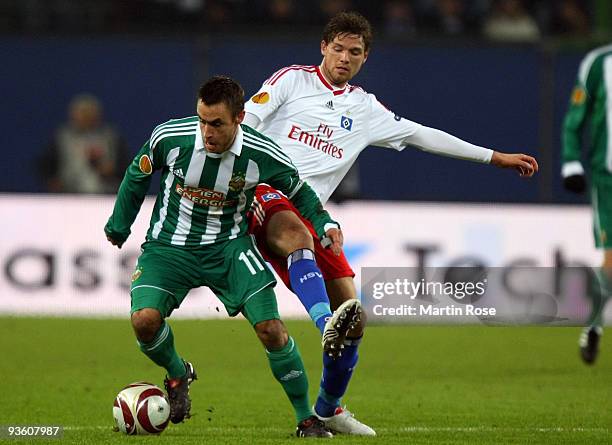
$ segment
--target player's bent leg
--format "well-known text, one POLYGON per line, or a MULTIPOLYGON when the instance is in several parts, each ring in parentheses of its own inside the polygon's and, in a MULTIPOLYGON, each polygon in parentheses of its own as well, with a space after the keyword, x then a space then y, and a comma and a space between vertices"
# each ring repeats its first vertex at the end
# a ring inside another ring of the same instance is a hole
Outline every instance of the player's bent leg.
POLYGON ((604 250, 604 259, 601 267, 597 270, 592 278, 587 294, 591 301, 591 312, 587 324, 579 339, 580 355, 585 364, 593 364, 597 359, 600 341, 603 334, 603 315, 605 307, 612 295, 612 238, 606 235, 612 233, 612 202, 609 198, 612 189, 612 185, 606 181, 594 181, 592 197, 593 219, 593 234, 596 247, 604 250))
POLYGON ((294 409, 296 418, 298 424, 296 434, 300 437, 332 437, 332 435, 314 415, 310 406, 308 395, 308 381, 306 371, 296 343, 289 335, 278 315, 275 296, 271 287, 267 287, 249 299, 241 311, 251 323, 258 337, 266 349, 267 356, 272 373, 276 379, 281 385, 294 409))
POLYGON ((587 364, 593 364, 596 360, 598 356, 600 342, 603 335, 603 315, 606 303, 609 301, 612 295, 612 249, 604 249, 604 260, 602 265, 596 272, 589 290, 589 294, 592 304, 591 313, 587 325, 583 330, 579 338, 580 355, 583 361, 587 364))
POLYGON ((283 323, 278 318, 273 320, 268 320, 257 323, 254 328, 259 339, 267 350, 276 350, 281 349, 288 344, 288 333, 283 323))
POLYGON ((133 288, 131 294, 131 323, 137 338, 140 349, 156 364, 166 369, 169 378, 183 377, 186 373, 185 365, 175 349, 173 332, 169 324, 165 321, 165 317, 171 313, 175 305, 175 301, 165 289, 157 287, 142 286, 137 288, 133 288))
POLYGON ((192 364, 183 360, 176 351, 172 329, 165 319, 180 305, 191 287, 195 287, 197 283, 191 281, 195 267, 191 252, 182 252, 176 249, 151 242, 145 244, 144 250, 139 258, 136 270, 132 277, 131 292, 131 320, 141 351, 155 363, 165 369, 167 374, 164 381, 170 404, 170 419, 174 424, 190 417, 191 401, 189 397, 189 386, 197 377, 192 364))
POLYGON ((343 331, 341 355, 335 359, 324 353, 323 358, 323 375, 321 380, 319 394, 315 406, 315 413, 325 424, 327 428, 337 433, 372 436, 377 434, 372 428, 357 420, 347 409, 340 406, 358 360, 358 348, 363 335, 365 324, 365 314, 358 303, 356 292, 352 276, 345 276, 327 280, 326 284, 332 305, 335 309, 331 322, 334 323, 345 311, 344 322, 351 321, 350 329, 343 331))
POLYGON ((273 212, 266 223, 266 239, 267 245, 270 251, 278 256, 287 257, 290 253, 300 249, 308 249, 314 252, 314 242, 312 236, 297 214, 290 210, 282 210, 273 212))
POLYGON ((272 213, 266 223, 265 232, 267 249, 272 253, 287 258, 287 264, 291 289, 298 297, 310 316, 322 333, 324 329, 326 321, 332 316, 322 274, 315 260, 314 249, 314 242, 311 234, 298 215, 291 210, 281 210, 272 213))
POLYGON ((174 423, 179 423, 190 416, 191 401, 189 397, 189 386, 197 377, 192 364, 181 359, 174 346, 174 337, 170 326, 162 318, 159 310, 152 308, 143 308, 132 313, 132 325, 137 336, 140 349, 155 363, 165 368, 168 374, 164 382, 170 404, 170 420, 174 423))

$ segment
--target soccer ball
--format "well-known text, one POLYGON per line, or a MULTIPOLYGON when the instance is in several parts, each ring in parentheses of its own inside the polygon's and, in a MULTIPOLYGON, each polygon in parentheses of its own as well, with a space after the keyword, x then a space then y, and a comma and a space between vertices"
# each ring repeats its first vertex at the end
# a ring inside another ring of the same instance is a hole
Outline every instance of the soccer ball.
POLYGON ((145 382, 136 382, 127 386, 121 390, 115 399, 113 407, 113 414, 117 428, 122 432, 129 435, 137 435, 158 434, 162 432, 168 424, 170 415, 170 408, 169 403, 163 391, 155 385, 145 382))

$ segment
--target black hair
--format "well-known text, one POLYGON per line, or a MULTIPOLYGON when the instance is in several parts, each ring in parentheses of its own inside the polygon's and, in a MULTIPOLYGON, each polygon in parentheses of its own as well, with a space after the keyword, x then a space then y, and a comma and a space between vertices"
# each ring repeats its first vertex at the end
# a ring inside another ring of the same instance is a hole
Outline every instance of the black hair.
POLYGON ((236 81, 226 76, 214 76, 201 86, 198 93, 198 99, 208 105, 214 105, 220 103, 225 103, 234 117, 244 110, 244 90, 236 81))

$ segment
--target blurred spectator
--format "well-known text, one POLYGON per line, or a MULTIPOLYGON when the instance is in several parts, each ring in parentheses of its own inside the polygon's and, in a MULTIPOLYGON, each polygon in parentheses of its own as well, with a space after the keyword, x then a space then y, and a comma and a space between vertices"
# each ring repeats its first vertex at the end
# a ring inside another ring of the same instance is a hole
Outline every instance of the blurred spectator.
POLYGON ((465 33, 468 27, 466 21, 465 12, 466 14, 466 6, 464 0, 437 0, 435 5, 436 9, 435 24, 435 30, 447 35, 457 35, 465 33))
POLYGON ((319 12, 321 16, 321 21, 326 21, 337 14, 343 11, 348 11, 353 9, 353 5, 351 0, 319 0, 319 12))
POLYGON ((233 24, 232 12, 229 4, 219 0, 207 0, 205 6, 203 14, 205 15, 207 25, 213 29, 218 30, 233 24))
POLYGON ((47 30, 88 32, 102 30, 106 27, 114 7, 112 2, 106 1, 84 0, 80 1, 64 0, 23 0, 17 3, 17 13, 27 30, 34 32, 47 30))
POLYGON ((256 27, 257 31, 266 32, 266 28, 276 31, 280 30, 285 31, 293 31, 296 25, 305 25, 310 23, 318 5, 317 3, 301 2, 298 0, 248 0, 248 4, 245 8, 248 13, 243 23, 251 28, 256 27))
POLYGON ((267 2, 268 6, 268 19, 270 23, 279 24, 290 24, 295 22, 296 6, 294 0, 271 0, 267 2))
POLYGON ((413 7, 407 0, 389 0, 384 4, 383 21, 384 19, 383 27, 384 31, 387 36, 397 38, 414 37, 416 34, 416 28, 413 7))
POLYGON ((274 32, 276 25, 301 26, 305 30, 314 23, 323 22, 342 10, 359 10, 391 37, 415 36, 417 30, 430 30, 438 35, 455 36, 468 35, 478 31, 488 11, 493 10, 484 33, 491 38, 514 41, 528 41, 536 39, 542 31, 553 34, 584 35, 589 32, 590 21, 602 16, 594 11, 606 8, 607 1, 582 0, 383 0, 378 2, 370 0, 322 0, 310 1, 288 0, 35 0, 0 0, 0 31, 37 33, 44 32, 60 33, 125 32, 164 33, 168 31, 201 32, 203 26, 208 30, 224 31, 235 30, 237 26, 247 25, 274 32))
POLYGON ((493 40, 516 42, 532 42, 537 40, 540 36, 540 32, 537 24, 534 18, 530 16, 521 0, 495 0, 492 13, 485 22, 484 31, 485 36, 493 40))
POLYGON ((103 122, 102 108, 98 99, 91 95, 84 94, 75 97, 70 103, 68 111, 68 122, 58 129, 50 147, 41 159, 40 170, 49 192, 88 193, 115 193, 127 163, 127 149, 120 135, 110 126, 103 122))
POLYGON ((420 0, 417 4, 425 28, 431 33, 435 33, 436 36, 457 36, 477 33, 479 26, 479 16, 474 14, 473 5, 466 0, 420 0))
POLYGON ((581 35, 586 35, 590 32, 589 21, 585 8, 584 3, 576 0, 562 0, 555 3, 552 13, 550 28, 551 33, 555 34, 572 35, 580 36, 581 35))
POLYGON ((205 0, 175 0, 175 5, 181 12, 190 14, 193 13, 199 13, 203 8, 205 4, 205 0))

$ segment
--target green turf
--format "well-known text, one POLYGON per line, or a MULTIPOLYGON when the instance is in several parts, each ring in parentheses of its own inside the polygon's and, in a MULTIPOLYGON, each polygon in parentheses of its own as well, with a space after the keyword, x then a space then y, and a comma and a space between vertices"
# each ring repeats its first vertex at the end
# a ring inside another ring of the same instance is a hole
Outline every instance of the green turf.
MULTIPOLYGON (((452 444, 611 443, 612 407, 612 348, 604 336, 600 359, 595 367, 586 367, 577 359, 577 328, 496 328, 480 326, 439 327, 372 326, 361 348, 361 359, 345 401, 356 415, 379 431, 375 439, 335 437, 332 443, 452 444)), ((119 443, 218 444, 268 444, 295 443, 299 439, 293 437, 294 421, 290 406, 269 370, 264 352, 246 321, 171 321, 181 354, 195 363, 201 379, 192 386, 194 417, 182 425, 171 425, 160 437, 128 437, 112 431, 112 400, 121 387, 135 380, 149 380, 161 386, 164 373, 139 352, 127 320, 105 320, 0 318, 0 373, 2 385, 0 424, 59 424, 66 428, 63 440, 53 441, 30 440, 31 443, 63 443, 86 444, 119 443)), ((311 380, 311 396, 315 396, 321 369, 318 337, 310 322, 287 322, 302 351, 311 380)))

